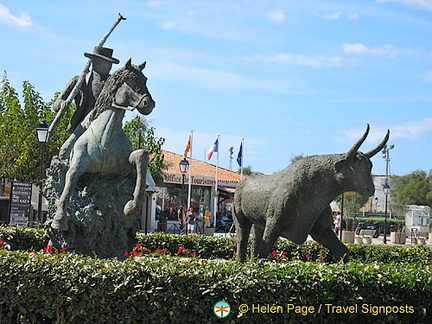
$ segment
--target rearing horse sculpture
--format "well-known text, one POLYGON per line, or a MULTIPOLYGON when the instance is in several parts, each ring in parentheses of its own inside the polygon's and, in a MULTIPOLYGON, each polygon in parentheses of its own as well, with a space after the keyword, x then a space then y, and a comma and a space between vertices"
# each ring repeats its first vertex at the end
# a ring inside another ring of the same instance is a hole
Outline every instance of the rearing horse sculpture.
POLYGON ((106 175, 126 175, 136 169, 137 177, 132 200, 128 201, 123 209, 126 218, 132 220, 138 215, 142 208, 146 185, 146 170, 149 159, 148 152, 143 149, 132 151, 132 146, 130 140, 124 132, 122 126, 122 121, 126 110, 132 110, 136 108, 141 114, 146 115, 152 112, 155 104, 146 86, 147 79, 142 72, 145 66, 145 62, 137 66, 131 64, 131 59, 123 67, 112 74, 107 80, 94 108, 86 117, 77 129, 65 143, 61 150, 60 157, 69 156, 69 167, 65 177, 65 184, 61 195, 56 205, 57 209, 51 225, 54 229, 61 231, 68 231, 67 205, 73 189, 77 184, 81 175, 88 173, 106 175))

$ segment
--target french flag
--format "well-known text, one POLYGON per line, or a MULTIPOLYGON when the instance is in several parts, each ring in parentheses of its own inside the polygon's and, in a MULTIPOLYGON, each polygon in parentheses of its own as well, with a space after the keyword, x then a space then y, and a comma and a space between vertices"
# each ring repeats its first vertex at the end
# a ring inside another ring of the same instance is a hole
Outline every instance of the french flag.
POLYGON ((207 153, 207 159, 209 160, 211 159, 214 152, 218 152, 218 139, 216 139, 216 141, 214 143, 210 148, 207 153))

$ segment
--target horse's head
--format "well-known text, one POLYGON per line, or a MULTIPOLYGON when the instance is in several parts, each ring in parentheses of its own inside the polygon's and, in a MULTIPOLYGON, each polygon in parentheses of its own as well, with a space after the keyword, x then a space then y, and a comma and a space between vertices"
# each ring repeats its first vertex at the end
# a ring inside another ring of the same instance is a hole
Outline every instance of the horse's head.
POLYGON ((146 86, 147 79, 142 72, 146 64, 146 61, 139 65, 133 65, 130 58, 123 68, 119 70, 123 77, 121 85, 117 90, 115 94, 114 102, 116 106, 124 107, 125 109, 128 107, 135 107, 142 114, 146 115, 150 114, 155 106, 155 102, 152 97, 146 86))

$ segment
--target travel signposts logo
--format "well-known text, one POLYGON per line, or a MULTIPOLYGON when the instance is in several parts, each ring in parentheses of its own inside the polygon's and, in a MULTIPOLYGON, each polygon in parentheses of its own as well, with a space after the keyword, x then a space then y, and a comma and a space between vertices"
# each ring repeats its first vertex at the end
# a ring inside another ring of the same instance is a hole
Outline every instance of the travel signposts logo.
POLYGON ((222 318, 223 318, 227 317, 230 313, 231 308, 229 304, 230 303, 228 303, 224 301, 218 301, 214 306, 214 313, 217 317, 222 318))

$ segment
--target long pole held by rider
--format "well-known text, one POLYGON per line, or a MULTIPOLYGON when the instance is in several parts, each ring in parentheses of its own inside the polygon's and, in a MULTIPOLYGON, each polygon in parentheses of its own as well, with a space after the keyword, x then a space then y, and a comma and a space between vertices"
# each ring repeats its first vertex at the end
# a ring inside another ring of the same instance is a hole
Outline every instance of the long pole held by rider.
MULTIPOLYGON (((49 133, 55 130, 61 118, 62 118, 77 94, 85 78, 85 76, 89 71, 91 63, 91 60, 89 59, 86 64, 77 82, 67 98, 62 104, 56 116, 51 124, 49 128, 49 133)), ((103 46, 107 39, 116 27, 122 20, 127 20, 120 13, 115 23, 111 27, 99 43, 98 46, 103 46)))

